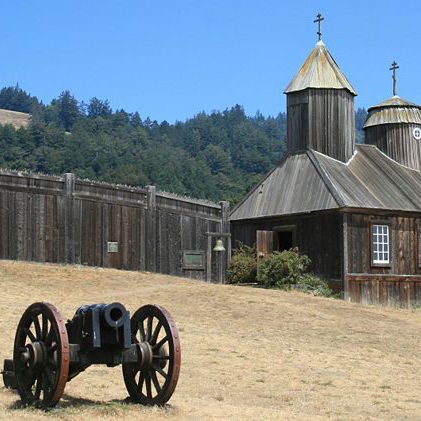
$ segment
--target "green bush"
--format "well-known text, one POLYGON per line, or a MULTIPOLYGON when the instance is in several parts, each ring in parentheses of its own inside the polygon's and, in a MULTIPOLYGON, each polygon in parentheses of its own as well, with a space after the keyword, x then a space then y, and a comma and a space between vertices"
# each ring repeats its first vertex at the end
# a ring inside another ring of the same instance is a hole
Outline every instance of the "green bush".
POLYGON ((267 288, 277 288, 286 290, 295 289, 315 295, 331 297, 333 294, 326 281, 307 271, 311 261, 309 257, 299 253, 298 248, 293 249, 287 250, 280 252, 276 252, 266 257, 260 264, 258 269, 257 278, 258 282, 267 288))
POLYGON ((307 273, 300 276, 297 283, 297 289, 304 292, 310 293, 316 296, 332 297, 335 295, 328 285, 325 280, 311 273, 307 273))
POLYGON ((288 289, 290 285, 294 285, 298 283, 298 278, 304 274, 312 261, 305 255, 301 255, 296 248, 280 252, 276 252, 264 258, 260 264, 258 270, 257 281, 267 288, 274 288, 288 289))
POLYGON ((257 268, 256 252, 254 248, 241 244, 237 250, 232 258, 231 263, 227 271, 227 277, 228 283, 234 284, 243 283, 252 283, 256 282, 257 268))

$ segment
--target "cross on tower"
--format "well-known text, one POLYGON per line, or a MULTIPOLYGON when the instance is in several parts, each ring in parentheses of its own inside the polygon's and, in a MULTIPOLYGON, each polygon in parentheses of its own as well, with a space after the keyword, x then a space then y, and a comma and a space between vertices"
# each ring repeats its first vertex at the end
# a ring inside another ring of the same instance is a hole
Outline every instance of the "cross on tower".
POLYGON ((394 60, 389 70, 392 70, 393 72, 392 78, 393 80, 393 95, 396 96, 396 69, 400 68, 394 60))
POLYGON ((318 40, 320 41, 322 37, 321 28, 321 21, 325 20, 324 19, 321 14, 320 12, 317 16, 317 19, 313 21, 314 23, 318 22, 318 33, 317 31, 318 36, 318 40))

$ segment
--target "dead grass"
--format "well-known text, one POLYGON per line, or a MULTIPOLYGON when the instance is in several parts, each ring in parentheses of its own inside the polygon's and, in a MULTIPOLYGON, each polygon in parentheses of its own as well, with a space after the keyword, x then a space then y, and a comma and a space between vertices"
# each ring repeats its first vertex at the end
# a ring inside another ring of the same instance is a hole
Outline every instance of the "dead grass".
POLYGON ((145 408, 125 403, 126 393, 120 368, 92 367, 67 384, 64 397, 57 409, 45 413, 38 410, 20 408, 16 394, 0 388, 0 417, 20 419, 163 419, 260 419, 419 419, 421 403, 421 363, 420 352, 421 312, 415 311, 360 306, 335 300, 311 297, 303 294, 255 289, 243 287, 211 285, 162 275, 76 267, 0 261, 0 333, 0 358, 10 357, 12 351, 15 328, 22 313, 29 304, 37 300, 50 301, 57 306, 65 317, 70 318, 78 306, 84 303, 122 301, 132 312, 145 303, 163 304, 173 315, 179 328, 182 342, 182 370, 176 391, 166 408, 145 408))
POLYGON ((26 127, 28 126, 31 118, 31 114, 2 109, 0 109, 0 125, 4 125, 9 124, 13 125, 15 128, 26 127))

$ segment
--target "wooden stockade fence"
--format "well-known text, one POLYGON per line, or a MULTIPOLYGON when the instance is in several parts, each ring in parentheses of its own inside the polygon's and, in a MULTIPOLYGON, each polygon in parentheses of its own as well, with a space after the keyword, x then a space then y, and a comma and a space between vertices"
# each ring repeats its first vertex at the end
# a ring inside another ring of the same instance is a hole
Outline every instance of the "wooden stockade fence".
POLYGON ((231 249, 228 218, 229 208, 227 201, 219 204, 157 192, 154 186, 135 188, 76 179, 74 174, 68 173, 61 177, 6 171, 0 171, 0 258, 46 262, 69 263, 134 270, 143 270, 207 280, 222 282, 231 249), (215 242, 208 239, 216 238, 215 233, 226 234, 222 237, 226 251, 219 255, 211 250, 215 242))

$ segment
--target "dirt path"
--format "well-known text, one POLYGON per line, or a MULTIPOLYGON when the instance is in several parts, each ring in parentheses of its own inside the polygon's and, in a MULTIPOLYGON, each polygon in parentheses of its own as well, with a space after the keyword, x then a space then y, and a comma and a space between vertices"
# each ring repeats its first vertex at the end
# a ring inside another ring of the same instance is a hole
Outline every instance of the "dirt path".
POLYGON ((242 419, 421 419, 421 312, 373 307, 365 307, 336 300, 311 297, 303 294, 228 286, 211 285, 162 275, 111 270, 0 261, 0 333, 0 359, 11 356, 15 329, 22 312, 31 302, 42 300, 54 303, 66 318, 70 318, 78 306, 85 303, 120 301, 133 312, 141 305, 151 303, 163 304, 172 314, 179 328, 182 342, 182 368, 178 386, 166 409, 144 408, 123 403, 127 396, 120 368, 93 367, 67 384, 64 398, 57 409, 47 413, 31 409, 19 409, 17 395, 0 388, 0 416, 9 419, 130 419, 242 419))

